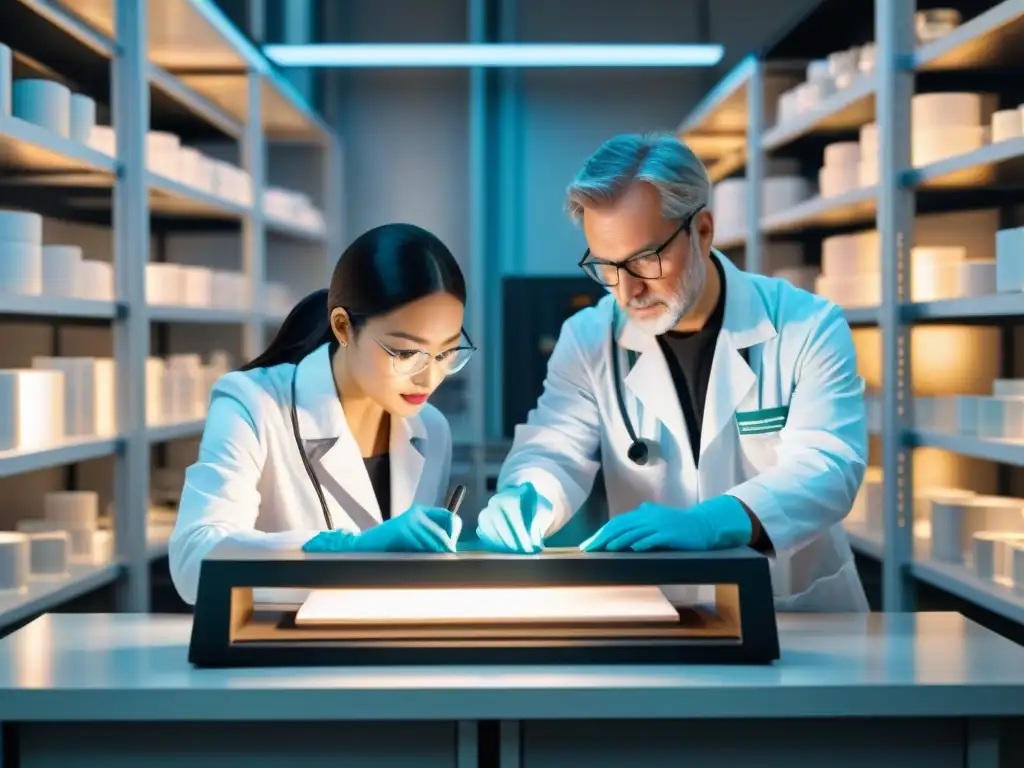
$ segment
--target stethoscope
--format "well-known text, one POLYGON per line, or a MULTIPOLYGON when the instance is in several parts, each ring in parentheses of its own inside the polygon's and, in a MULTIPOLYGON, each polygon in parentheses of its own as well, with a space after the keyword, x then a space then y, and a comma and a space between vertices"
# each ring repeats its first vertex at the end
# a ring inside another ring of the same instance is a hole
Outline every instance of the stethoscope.
POLYGON ((297 409, 296 385, 298 366, 296 364, 291 379, 291 397, 290 412, 294 437, 304 467, 317 495, 328 530, 333 530, 334 526, 320 482, 316 476, 302 442, 298 420, 297 409))
MULTIPOLYGON (((621 375, 621 369, 617 339, 618 325, 613 318, 610 333, 610 346, 616 399, 621 416, 631 442, 627 452, 627 458, 637 466, 646 466, 650 460, 651 452, 649 442, 638 436, 633 426, 626 407, 623 386, 624 381, 621 375)), ((749 348, 745 348, 739 351, 745 361, 750 365, 749 348)))

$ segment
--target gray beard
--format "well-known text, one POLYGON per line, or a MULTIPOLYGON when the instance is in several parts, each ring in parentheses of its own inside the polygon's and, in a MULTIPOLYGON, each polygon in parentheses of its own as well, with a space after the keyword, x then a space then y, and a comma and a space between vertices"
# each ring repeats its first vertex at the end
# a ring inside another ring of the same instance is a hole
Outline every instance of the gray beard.
POLYGON ((633 321, 645 332, 655 336, 664 334, 676 326, 694 306, 699 298, 706 284, 707 270, 706 261, 701 253, 692 253, 698 257, 690 259, 684 272, 680 277, 675 291, 670 299, 661 301, 665 306, 665 310, 659 317, 645 321, 633 321))

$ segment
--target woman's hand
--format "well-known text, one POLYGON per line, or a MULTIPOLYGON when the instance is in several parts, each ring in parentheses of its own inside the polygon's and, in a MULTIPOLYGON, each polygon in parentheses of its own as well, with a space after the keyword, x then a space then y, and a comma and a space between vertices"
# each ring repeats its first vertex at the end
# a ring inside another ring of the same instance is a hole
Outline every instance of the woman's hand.
POLYGON ((462 519, 445 509, 414 504, 407 512, 359 533, 336 530, 320 532, 303 546, 304 552, 454 552, 462 526, 462 519))

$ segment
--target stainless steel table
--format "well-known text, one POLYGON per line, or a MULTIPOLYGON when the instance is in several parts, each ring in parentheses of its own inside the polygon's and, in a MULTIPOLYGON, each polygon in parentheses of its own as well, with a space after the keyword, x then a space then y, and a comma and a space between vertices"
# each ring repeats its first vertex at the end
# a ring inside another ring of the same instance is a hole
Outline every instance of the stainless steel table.
POLYGON ((700 666, 337 668, 197 670, 186 662, 189 617, 66 614, 45 616, 0 641, 0 721, 4 721, 4 755, 20 768, 204 766, 319 766, 371 768, 473 768, 496 764, 504 768, 641 768, 733 766, 832 768, 1010 768, 1024 765, 1024 649, 955 614, 779 615, 782 661, 767 667, 700 666), (498 743, 481 748, 479 722, 497 721, 498 743))

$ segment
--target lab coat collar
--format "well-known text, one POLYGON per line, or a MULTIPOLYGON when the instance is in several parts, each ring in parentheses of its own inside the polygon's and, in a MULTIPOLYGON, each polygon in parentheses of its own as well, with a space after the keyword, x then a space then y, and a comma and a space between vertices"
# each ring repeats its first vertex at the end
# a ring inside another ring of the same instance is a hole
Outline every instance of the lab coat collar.
MULTIPOLYGON (((701 433, 700 456, 721 431, 756 383, 756 376, 739 351, 761 343, 777 335, 777 331, 750 276, 737 268, 719 252, 713 250, 712 255, 722 266, 725 279, 726 297, 722 328, 717 342, 701 433)), ((677 397, 665 396, 674 390, 669 369, 655 337, 628 319, 624 312, 616 311, 613 322, 618 322, 618 341, 621 348, 641 353, 636 363, 625 377, 625 383, 643 405, 661 420, 681 445, 690 446, 684 417, 677 397)), ((687 449, 683 456, 691 456, 687 449)))
MULTIPOLYGON (((347 515, 359 529, 365 529, 383 518, 359 448, 345 418, 334 380, 328 345, 324 344, 301 361, 296 372, 296 395, 298 416, 302 439, 336 517, 340 514, 347 515)), ((426 427, 421 417, 417 415, 404 419, 392 418, 389 445, 391 468, 391 515, 395 516, 405 511, 411 504, 422 473, 425 460, 426 427)))

